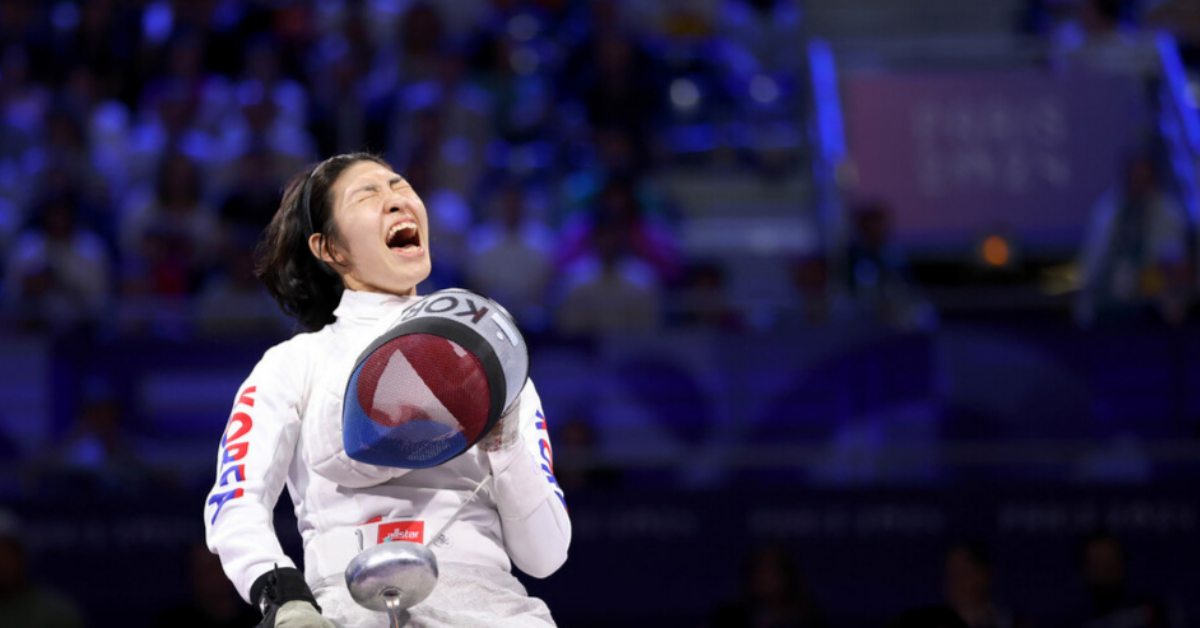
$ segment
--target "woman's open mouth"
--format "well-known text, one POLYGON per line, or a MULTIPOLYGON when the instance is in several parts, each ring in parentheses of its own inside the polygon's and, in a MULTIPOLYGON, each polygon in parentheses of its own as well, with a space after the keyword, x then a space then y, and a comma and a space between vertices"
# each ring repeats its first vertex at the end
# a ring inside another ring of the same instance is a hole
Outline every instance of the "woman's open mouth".
POLYGON ((415 222, 406 220, 393 226, 389 231, 386 238, 386 244, 390 250, 399 254, 408 256, 419 255, 422 251, 419 228, 415 222))

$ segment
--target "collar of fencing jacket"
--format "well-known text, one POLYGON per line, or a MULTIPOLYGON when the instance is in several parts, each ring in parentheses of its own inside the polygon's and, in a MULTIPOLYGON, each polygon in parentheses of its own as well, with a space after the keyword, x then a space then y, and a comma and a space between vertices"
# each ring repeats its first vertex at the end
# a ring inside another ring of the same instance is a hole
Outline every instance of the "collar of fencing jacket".
POLYGON ((421 297, 413 296, 404 296, 348 290, 344 291, 338 306, 333 313, 339 322, 352 322, 359 321, 366 322, 378 320, 388 314, 398 312, 397 308, 417 301, 421 297))

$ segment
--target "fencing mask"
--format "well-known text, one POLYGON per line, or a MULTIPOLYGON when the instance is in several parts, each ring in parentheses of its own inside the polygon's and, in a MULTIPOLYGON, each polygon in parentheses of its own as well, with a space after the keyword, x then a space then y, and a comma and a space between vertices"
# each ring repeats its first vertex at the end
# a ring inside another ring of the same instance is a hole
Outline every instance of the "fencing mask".
POLYGON ((459 456, 480 440, 497 422, 502 414, 520 395, 528 375, 528 349, 512 318, 503 307, 491 300, 463 289, 452 289, 433 292, 405 310, 398 323, 376 340, 359 356, 348 383, 343 404, 343 442, 349 458, 369 464, 412 469, 432 467, 459 456))

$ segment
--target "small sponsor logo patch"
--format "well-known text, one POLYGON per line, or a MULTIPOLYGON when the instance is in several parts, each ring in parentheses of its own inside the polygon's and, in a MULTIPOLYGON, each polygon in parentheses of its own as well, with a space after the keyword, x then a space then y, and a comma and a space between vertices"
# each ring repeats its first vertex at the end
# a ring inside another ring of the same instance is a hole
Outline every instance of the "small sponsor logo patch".
POLYGON ((378 543, 382 543, 402 541, 418 543, 423 543, 424 521, 403 521, 381 524, 378 529, 378 543))

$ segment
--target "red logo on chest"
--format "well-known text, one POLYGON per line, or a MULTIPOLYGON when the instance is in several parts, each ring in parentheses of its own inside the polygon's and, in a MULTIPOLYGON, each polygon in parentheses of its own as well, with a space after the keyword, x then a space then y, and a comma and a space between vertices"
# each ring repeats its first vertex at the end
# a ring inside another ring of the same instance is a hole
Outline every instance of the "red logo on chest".
POLYGON ((377 543, 382 543, 402 541, 418 543, 423 543, 424 521, 402 521, 382 524, 378 527, 378 538, 377 543))

